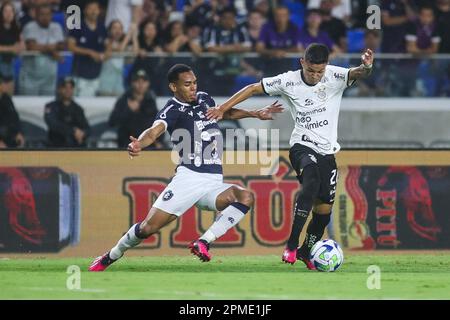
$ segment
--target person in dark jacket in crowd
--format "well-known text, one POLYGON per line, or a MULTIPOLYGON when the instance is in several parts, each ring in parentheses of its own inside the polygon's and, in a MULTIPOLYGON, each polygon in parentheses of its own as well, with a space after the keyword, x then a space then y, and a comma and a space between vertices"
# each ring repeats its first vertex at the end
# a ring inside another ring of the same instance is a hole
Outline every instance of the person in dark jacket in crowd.
POLYGON ((16 110, 13 102, 10 96, 6 93, 7 89, 5 87, 4 79, 0 74, 0 148, 23 147, 25 143, 25 139, 21 131, 21 126, 19 116, 16 110))
POLYGON ((69 77, 65 77, 58 82, 57 99, 49 103, 45 107, 45 121, 48 127, 48 138, 49 146, 54 147, 86 147, 86 140, 90 132, 90 127, 86 118, 82 107, 73 100, 75 84, 74 80, 69 77))
MULTIPOLYGON (((109 119, 109 125, 113 127, 118 127, 118 148, 126 148, 130 141, 129 136, 137 136, 147 128, 153 122, 158 111, 154 94, 150 89, 150 83, 149 78, 145 70, 139 68, 132 76, 130 90, 122 95, 117 101, 109 119)), ((154 144, 157 149, 164 147, 161 139, 154 144)))

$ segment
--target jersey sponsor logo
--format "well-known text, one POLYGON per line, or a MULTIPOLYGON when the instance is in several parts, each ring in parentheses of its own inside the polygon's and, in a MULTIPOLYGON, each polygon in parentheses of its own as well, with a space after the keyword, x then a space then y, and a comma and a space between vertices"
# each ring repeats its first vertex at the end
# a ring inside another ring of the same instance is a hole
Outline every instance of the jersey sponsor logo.
MULTIPOLYGON (((315 129, 329 125, 328 120, 320 120, 322 121, 318 121, 311 123, 307 123, 303 126, 308 130, 315 129)), ((308 122, 308 119, 312 119, 310 117, 306 117, 306 121, 308 122)))
POLYGON ((323 149, 324 150, 328 150, 331 148, 331 144, 327 141, 321 142, 316 141, 311 139, 308 135, 304 134, 301 139, 303 140, 301 141, 307 142, 313 144, 319 148, 323 149))
POLYGON ((278 85, 281 85, 281 79, 277 78, 273 80, 269 83, 270 82, 266 82, 266 86, 271 87, 276 85, 280 86, 278 85))
POLYGON ((163 201, 167 201, 171 199, 173 196, 174 195, 172 191, 171 190, 167 190, 164 194, 163 197, 163 201))
POLYGON ((310 111, 304 112, 297 112, 297 117, 302 116, 300 117, 304 117, 318 114, 326 111, 326 107, 319 107, 321 108, 317 108, 310 111))
POLYGON ((205 127, 204 123, 203 122, 205 121, 195 121, 196 127, 197 125, 198 130, 200 130, 200 131, 204 129, 205 127))
POLYGON ((334 74, 334 78, 338 80, 345 81, 345 74, 341 73, 339 73, 335 72, 334 74))
POLYGON ((298 86, 302 83, 300 82, 289 81, 285 83, 287 84, 285 85, 286 87, 287 88, 291 86, 298 86))

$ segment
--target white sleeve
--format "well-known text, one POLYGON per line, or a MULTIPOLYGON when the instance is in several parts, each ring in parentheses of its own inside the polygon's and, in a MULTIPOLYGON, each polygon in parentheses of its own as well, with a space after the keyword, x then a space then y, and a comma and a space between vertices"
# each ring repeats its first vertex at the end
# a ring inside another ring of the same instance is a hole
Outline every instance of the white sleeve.
POLYGON ((349 81, 349 73, 351 69, 342 67, 334 66, 330 66, 330 70, 332 71, 331 78, 332 76, 332 81, 337 85, 335 86, 343 90, 352 85, 355 81, 356 80, 349 81))
POLYGON ((286 84, 284 80, 285 76, 285 74, 280 74, 278 75, 273 77, 263 78, 261 81, 263 89, 266 94, 271 96, 276 95, 280 95, 284 93, 286 88, 286 84))

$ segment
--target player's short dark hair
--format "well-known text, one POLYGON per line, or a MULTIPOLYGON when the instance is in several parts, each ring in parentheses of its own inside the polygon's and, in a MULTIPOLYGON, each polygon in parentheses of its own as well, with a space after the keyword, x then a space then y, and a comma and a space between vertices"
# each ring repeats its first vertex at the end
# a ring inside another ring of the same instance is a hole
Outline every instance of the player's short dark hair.
POLYGON ((329 50, 327 46, 323 44, 317 43, 312 43, 307 47, 305 51, 304 58, 308 63, 317 64, 321 64, 328 63, 329 57, 329 50))
POLYGON ((176 64, 170 68, 167 75, 168 81, 170 83, 175 83, 179 78, 179 74, 186 72, 191 72, 192 70, 193 69, 189 66, 184 64, 176 64))

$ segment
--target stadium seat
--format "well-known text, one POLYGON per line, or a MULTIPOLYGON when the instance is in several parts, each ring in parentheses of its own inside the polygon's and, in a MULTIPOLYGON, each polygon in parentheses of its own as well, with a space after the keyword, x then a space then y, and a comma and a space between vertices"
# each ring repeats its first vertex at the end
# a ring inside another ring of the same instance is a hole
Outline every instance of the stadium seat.
POLYGON ((72 71, 73 58, 73 54, 70 52, 65 52, 63 58, 64 56, 64 61, 58 64, 58 68, 57 75, 58 79, 71 75, 72 71))
POLYGON ((65 15, 64 12, 54 12, 53 14, 52 21, 57 23, 60 24, 64 32, 66 31, 65 15))
POLYGON ((283 3, 289 10, 290 12, 290 21, 296 25, 297 27, 302 28, 304 24, 305 11, 305 6, 301 3, 297 1, 289 0, 284 0, 283 3))
POLYGON ((347 31, 348 51, 350 53, 358 53, 362 51, 364 47, 364 31, 361 29, 351 29, 347 31))

